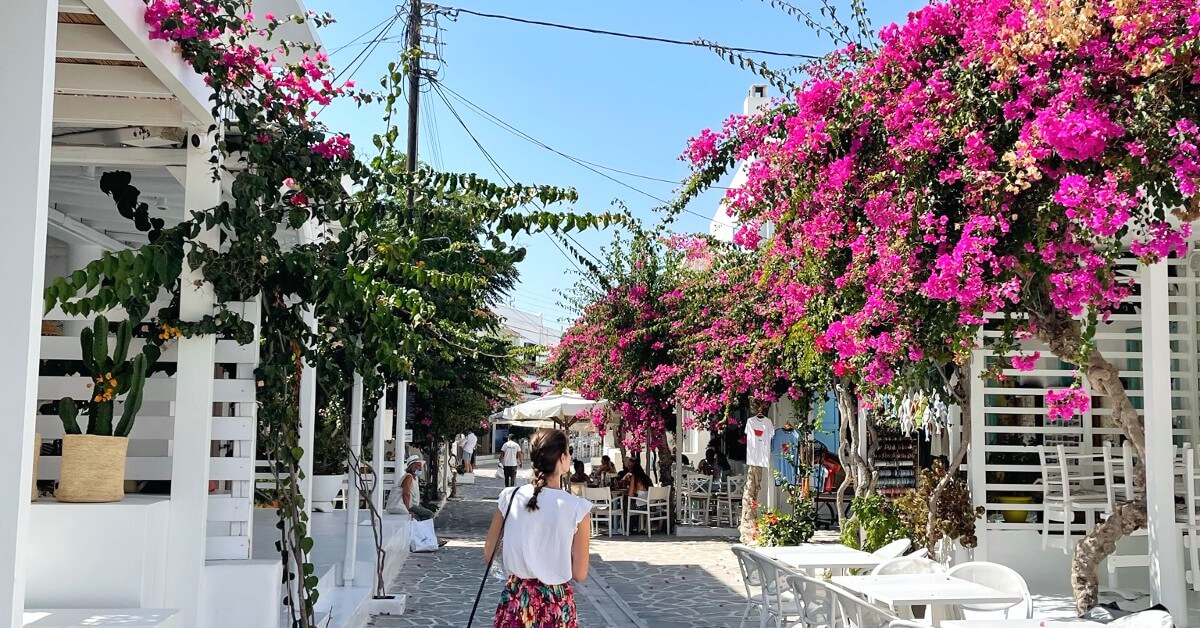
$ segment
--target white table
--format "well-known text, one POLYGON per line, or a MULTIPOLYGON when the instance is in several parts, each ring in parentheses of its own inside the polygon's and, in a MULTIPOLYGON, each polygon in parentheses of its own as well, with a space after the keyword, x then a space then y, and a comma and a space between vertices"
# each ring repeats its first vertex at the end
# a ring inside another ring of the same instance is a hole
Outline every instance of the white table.
POLYGON ((871 602, 885 605, 895 610, 900 607, 926 605, 930 606, 930 616, 933 626, 941 626, 941 621, 945 616, 945 607, 968 604, 1003 603, 1017 603, 1022 601, 1022 596, 997 590, 980 584, 940 573, 936 574, 907 574, 856 576, 836 576, 831 579, 833 583, 867 598, 871 602))
POLYGON ((796 569, 807 570, 828 569, 838 572, 853 568, 873 568, 884 560, 866 552, 838 544, 802 544, 794 546, 768 547, 758 548, 759 553, 768 556, 796 569))
POLYGON ((991 619, 969 620, 946 620, 941 622, 941 628, 1100 628, 1105 625, 1098 622, 1077 618, 1060 618, 1056 619, 991 619))

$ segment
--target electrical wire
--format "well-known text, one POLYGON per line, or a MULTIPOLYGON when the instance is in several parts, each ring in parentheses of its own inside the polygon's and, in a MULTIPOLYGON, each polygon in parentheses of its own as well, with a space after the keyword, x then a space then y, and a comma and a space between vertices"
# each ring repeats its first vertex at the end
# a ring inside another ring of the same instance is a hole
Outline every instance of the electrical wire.
MULTIPOLYGON (((440 87, 440 83, 434 82, 435 91, 446 105, 452 115, 459 123, 498 175, 510 185, 515 185, 515 182, 491 155, 474 134, 440 87)), ((568 261, 582 274, 586 274, 573 258, 546 232, 542 232, 568 261)))
MULTIPOLYGON (((439 80, 433 84, 439 89, 448 92, 469 107, 478 114, 498 125, 573 162, 598 175, 659 202, 665 205, 670 205, 668 201, 598 170, 590 163, 553 148, 529 136, 480 107, 453 90, 439 80)), ((706 216, 685 207, 680 211, 708 220, 713 223, 734 229, 739 226, 718 220, 713 216, 706 216)))
MULTIPOLYGON (((486 18, 505 20, 524 24, 549 27, 566 30, 667 44, 688 46, 709 49, 713 48, 709 45, 698 40, 692 41, 680 40, 661 37, 626 33, 522 18, 504 15, 485 13, 462 8, 442 7, 451 13, 453 20, 460 13, 486 18)), ((729 46, 720 46, 724 49, 735 52, 817 60, 823 58, 818 55, 784 52, 729 46)))

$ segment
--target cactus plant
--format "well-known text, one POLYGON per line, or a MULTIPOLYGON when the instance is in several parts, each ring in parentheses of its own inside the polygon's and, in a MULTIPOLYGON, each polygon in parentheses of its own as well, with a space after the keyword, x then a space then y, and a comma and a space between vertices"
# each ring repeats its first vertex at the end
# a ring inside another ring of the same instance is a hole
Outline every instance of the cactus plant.
MULTIPOLYGON (((159 348, 150 343, 132 359, 128 359, 132 335, 132 325, 128 320, 118 324, 113 354, 109 356, 108 339, 109 324, 105 316, 98 316, 92 328, 84 328, 80 337, 84 369, 90 375, 92 391, 86 403, 88 422, 86 434, 128 437, 141 406, 148 367, 158 358, 159 348), (113 422, 115 402, 123 395, 124 401, 120 419, 114 428, 113 422)), ((70 397, 64 397, 58 403, 58 410, 66 434, 84 434, 78 422, 79 404, 70 397)))

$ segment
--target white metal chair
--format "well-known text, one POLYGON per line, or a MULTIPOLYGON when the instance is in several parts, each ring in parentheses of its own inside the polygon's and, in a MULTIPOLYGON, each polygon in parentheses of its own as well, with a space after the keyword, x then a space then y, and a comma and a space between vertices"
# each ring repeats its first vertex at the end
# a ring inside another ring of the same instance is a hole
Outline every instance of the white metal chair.
POLYGON ((1185 572, 1185 580, 1194 591, 1200 590, 1200 485, 1200 472, 1197 468, 1195 449, 1188 447, 1183 452, 1183 460, 1182 475, 1185 503, 1176 509, 1176 520, 1183 532, 1183 542, 1188 556, 1188 567, 1185 572))
POLYGON ((900 539, 889 543, 872 552, 872 556, 884 560, 888 560, 900 557, 911 547, 911 541, 908 539, 900 539))
POLYGON ((928 624, 910 620, 899 619, 891 622, 887 628, 930 628, 928 624))
POLYGON ((760 616, 760 626, 766 627, 768 621, 772 621, 779 628, 785 623, 791 625, 793 618, 801 622, 803 615, 802 607, 791 587, 787 577, 797 574, 794 570, 774 559, 757 552, 751 552, 750 557, 757 563, 762 574, 762 591, 764 603, 760 610, 765 610, 760 616))
MULTIPOLYGON (((1135 491, 1132 472, 1133 464, 1133 448, 1125 446, 1115 446, 1107 440, 1103 445, 1104 475, 1104 486, 1107 504, 1105 515, 1112 515, 1118 502, 1132 499, 1135 491)), ((1128 567, 1147 568, 1150 562, 1148 553, 1132 554, 1125 554, 1114 552, 1104 561, 1109 577, 1109 586, 1115 589, 1119 588, 1119 569, 1128 567)), ((1148 531, 1144 529, 1133 532, 1130 536, 1146 537, 1148 531)))
POLYGON ((786 579, 795 599, 801 623, 807 626, 828 626, 831 619, 831 596, 827 590, 827 583, 821 580, 802 573, 790 573, 786 579))
POLYGON ((1004 592, 1022 595, 1022 601, 1014 604, 1003 603, 989 604, 970 604, 961 606, 963 619, 1031 619, 1033 615, 1032 599, 1026 582, 1017 572, 1006 566, 994 563, 978 561, 960 564, 949 569, 948 575, 977 583, 1004 592))
POLYGON ((646 497, 633 496, 629 498, 625 514, 626 532, 629 528, 630 518, 641 517, 645 518, 646 531, 648 536, 652 536, 651 530, 654 521, 664 521, 669 527, 670 515, 670 486, 665 486, 649 487, 646 497))
POLYGON ((886 628, 901 618, 893 614, 886 609, 876 606, 833 584, 827 584, 826 589, 830 598, 832 618, 829 625, 833 628, 886 628))
POLYGON ((592 534, 597 534, 601 524, 606 525, 609 538, 613 535, 614 523, 620 523, 623 518, 622 508, 619 501, 613 501, 611 489, 605 487, 601 488, 584 488, 584 497, 593 504, 591 515, 592 534))
POLYGON ((946 571, 941 564, 928 558, 913 556, 903 556, 881 563, 872 569, 871 575, 910 574, 942 573, 946 571))
POLYGON ((742 496, 746 480, 744 476, 730 476, 726 481, 726 487, 724 493, 718 498, 717 507, 717 525, 724 523, 733 527, 737 526, 741 516, 742 502, 742 496))
POLYGON ((691 522, 707 524, 709 520, 708 515, 712 499, 712 476, 697 473, 688 475, 685 479, 685 511, 688 518, 691 522))
POLYGON ((928 557, 929 553, 928 549, 926 547, 922 547, 906 555, 906 557, 916 558, 923 557, 928 557))
POLYGON ((765 597, 763 591, 764 578, 761 567, 753 557, 754 550, 746 546, 738 544, 731 548, 737 559, 747 599, 747 604, 741 617, 739 628, 743 628, 752 611, 758 609, 764 623, 767 612, 764 603, 765 597))
MULTIPOLYGON (((1089 519, 1108 508, 1108 501, 1103 492, 1085 490, 1082 486, 1085 482, 1104 481, 1104 474, 1096 475, 1089 470, 1085 471, 1085 466, 1093 462, 1097 456, 1090 454, 1067 454, 1064 445, 1058 444, 1052 452, 1044 445, 1038 446, 1043 478, 1042 549, 1049 547, 1053 523, 1062 523, 1061 532, 1064 552, 1072 555, 1076 540, 1073 535, 1076 530, 1073 525, 1076 512, 1083 511, 1089 519)), ((1077 531, 1085 532, 1086 524, 1077 531)))

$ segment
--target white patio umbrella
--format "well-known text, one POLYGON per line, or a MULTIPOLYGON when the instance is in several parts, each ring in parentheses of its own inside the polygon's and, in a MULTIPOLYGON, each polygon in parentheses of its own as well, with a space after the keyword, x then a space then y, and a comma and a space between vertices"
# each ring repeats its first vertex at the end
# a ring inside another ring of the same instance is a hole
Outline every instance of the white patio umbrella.
POLYGON ((550 394, 509 407, 500 413, 501 420, 508 423, 527 424, 550 421, 561 428, 566 429, 584 421, 578 415, 584 412, 608 404, 603 400, 589 400, 570 390, 566 390, 562 393, 550 394))

